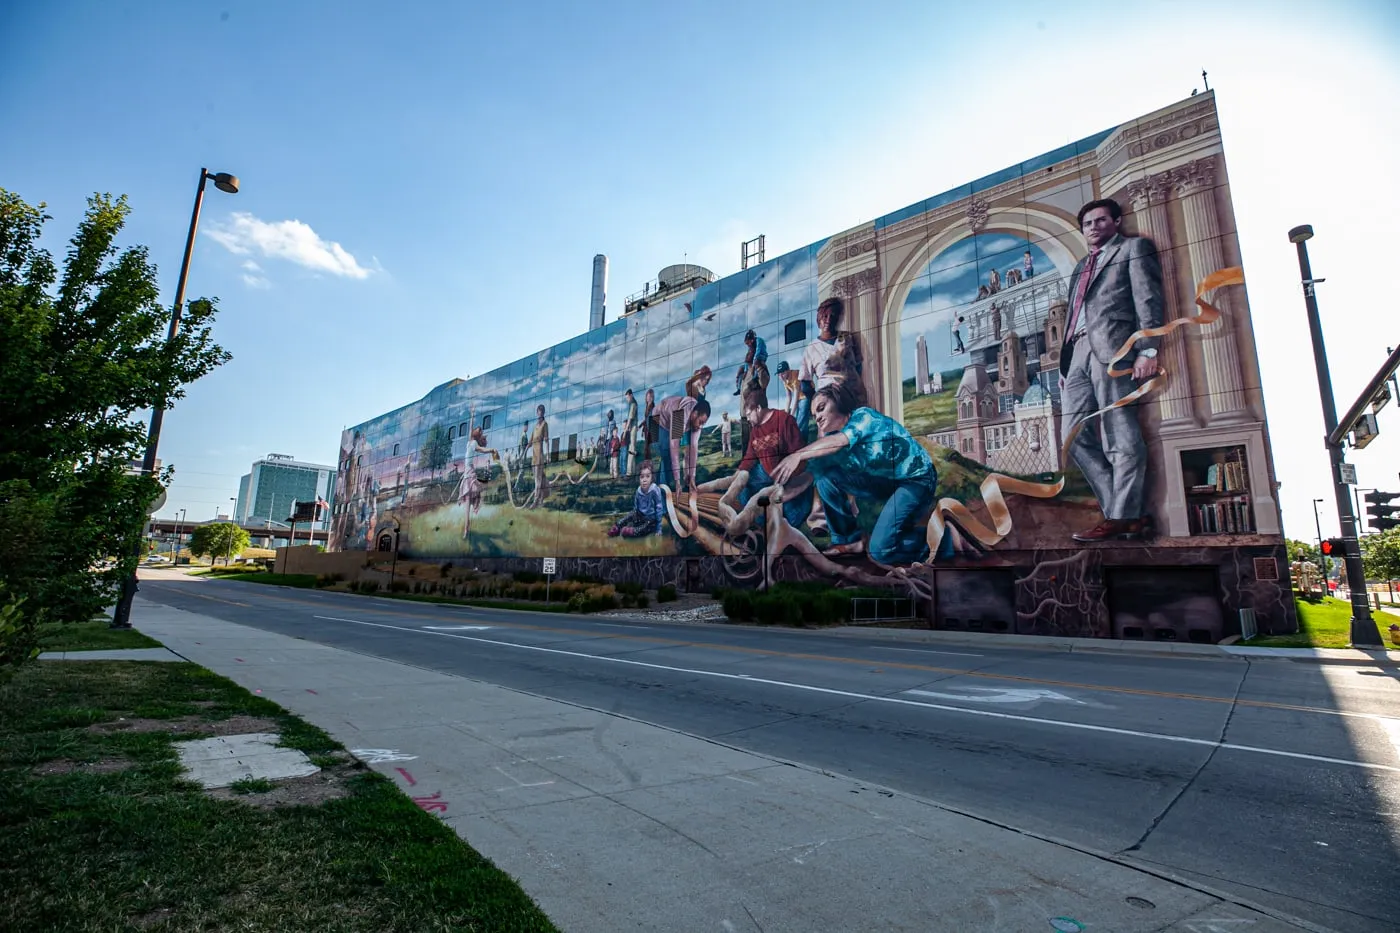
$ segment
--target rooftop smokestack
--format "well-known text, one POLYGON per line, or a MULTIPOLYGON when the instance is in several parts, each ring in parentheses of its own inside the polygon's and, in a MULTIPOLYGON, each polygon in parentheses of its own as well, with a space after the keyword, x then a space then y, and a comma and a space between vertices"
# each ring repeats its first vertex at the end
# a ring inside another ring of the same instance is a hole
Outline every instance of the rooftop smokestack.
POLYGON ((591 296, 589 330, 597 329, 604 326, 606 296, 608 273, 608 257, 602 253, 594 256, 591 296))

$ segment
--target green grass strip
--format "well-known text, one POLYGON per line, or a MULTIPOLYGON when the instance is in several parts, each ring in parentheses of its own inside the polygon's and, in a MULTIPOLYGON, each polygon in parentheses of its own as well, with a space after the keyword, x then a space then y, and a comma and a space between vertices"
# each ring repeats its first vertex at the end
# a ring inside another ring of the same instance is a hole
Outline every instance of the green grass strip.
POLYGON ((284 742, 327 764, 348 759, 341 747, 322 732, 225 679, 193 664, 41 661, 27 664, 0 693, 0 889, 0 929, 74 933, 115 929, 317 931, 379 933, 383 931, 554 931, 553 925, 511 878, 461 841, 445 823, 424 812, 385 778, 358 765, 341 764, 346 796, 318 804, 271 808, 251 805, 264 786, 251 781, 223 800, 182 779, 169 731, 108 731, 100 726, 120 719, 212 721, 238 714, 271 719, 284 742))
MULTIPOLYGON (((1249 640, 1243 644, 1260 647, 1317 648, 1351 648, 1351 603, 1331 596, 1316 602, 1295 598, 1299 623, 1299 632, 1291 635, 1265 636, 1249 640)), ((1387 629, 1391 623, 1400 623, 1400 616, 1372 609, 1371 614, 1382 643, 1394 649, 1389 640, 1387 629)))

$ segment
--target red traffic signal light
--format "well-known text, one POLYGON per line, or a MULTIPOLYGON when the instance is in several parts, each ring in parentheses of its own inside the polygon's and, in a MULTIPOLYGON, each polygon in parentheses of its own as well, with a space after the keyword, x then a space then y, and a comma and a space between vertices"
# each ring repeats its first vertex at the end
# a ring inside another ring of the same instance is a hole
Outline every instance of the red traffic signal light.
POLYGON ((1321 542, 1321 551, 1324 556, 1329 556, 1336 557, 1343 556, 1345 552, 1344 544, 1344 540, 1339 538, 1327 539, 1321 542))

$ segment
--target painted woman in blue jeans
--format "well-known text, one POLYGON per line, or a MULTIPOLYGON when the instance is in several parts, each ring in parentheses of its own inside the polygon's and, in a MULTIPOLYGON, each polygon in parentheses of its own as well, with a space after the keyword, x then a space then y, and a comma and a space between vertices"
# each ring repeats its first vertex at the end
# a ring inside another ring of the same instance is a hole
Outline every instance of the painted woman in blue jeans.
MULTIPOLYGON (((930 456, 900 423, 870 408, 858 406, 856 394, 841 381, 817 390, 812 409, 821 438, 785 458, 776 468, 773 479, 783 484, 805 463, 812 473, 826 513, 834 545, 822 552, 829 557, 867 555, 873 562, 887 567, 927 560, 929 551, 926 538, 927 520, 937 500, 937 474, 930 456), (867 546, 847 495, 884 502, 867 546)), ((935 559, 944 560, 953 557, 951 538, 944 536, 935 559)))

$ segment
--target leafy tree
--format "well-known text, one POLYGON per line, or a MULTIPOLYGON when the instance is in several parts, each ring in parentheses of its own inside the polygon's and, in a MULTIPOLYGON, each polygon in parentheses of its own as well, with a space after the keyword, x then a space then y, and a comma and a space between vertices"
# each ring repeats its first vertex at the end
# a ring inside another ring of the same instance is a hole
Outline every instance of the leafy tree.
POLYGON ((421 449, 419 461, 421 466, 427 468, 433 474, 447 466, 451 459, 451 451, 452 443, 448 436, 448 432, 439 424, 431 427, 427 433, 424 443, 421 449))
POLYGON ((1387 580, 1400 578, 1400 528, 1392 528, 1385 531, 1360 537, 1364 572, 1368 579, 1387 580))
POLYGON ((198 526, 194 530, 190 547, 191 553, 198 556, 225 557, 226 564, 231 557, 241 554, 249 545, 250 539, 249 533, 237 524, 224 522, 198 526))
POLYGON ((142 246, 117 247, 117 238, 130 212, 125 197, 93 196, 61 267, 39 243, 47 214, 0 187, 0 435, 0 586, 15 599, 23 599, 24 626, 32 627, 41 617, 62 621, 87 620, 114 600, 121 581, 135 569, 136 551, 149 504, 172 472, 154 478, 133 474, 129 465, 143 452, 147 429, 141 414, 184 396, 182 388, 230 358, 210 337, 215 303, 200 298, 186 308, 181 332, 171 341, 165 338, 173 309, 161 307, 155 269, 142 246))
POLYGON ((1286 551, 1290 562, 1306 560, 1316 563, 1318 558, 1317 545, 1294 539, 1286 539, 1286 551))

